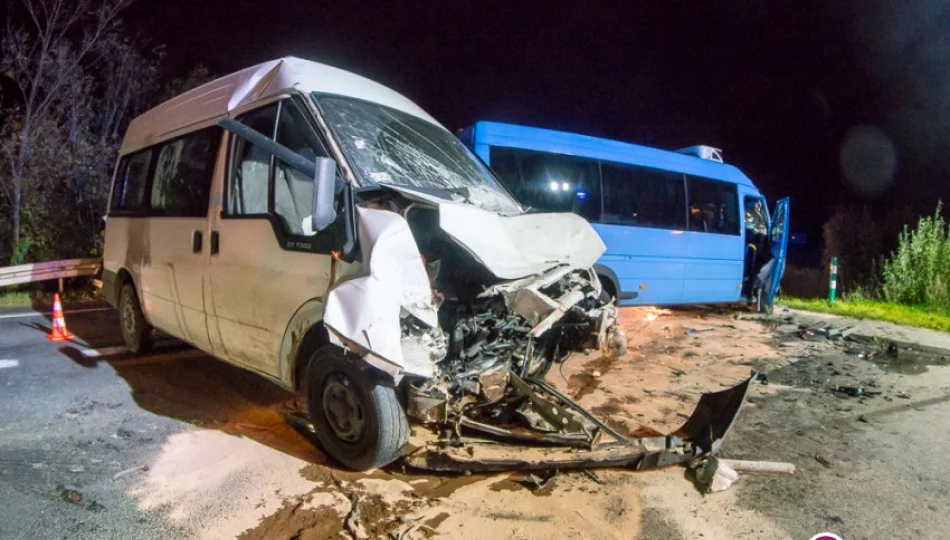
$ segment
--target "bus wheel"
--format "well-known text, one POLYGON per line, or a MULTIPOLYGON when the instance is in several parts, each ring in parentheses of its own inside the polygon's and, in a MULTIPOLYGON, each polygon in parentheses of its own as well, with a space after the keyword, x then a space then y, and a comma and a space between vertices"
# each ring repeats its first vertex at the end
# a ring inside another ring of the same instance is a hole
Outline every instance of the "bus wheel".
POLYGON ((124 284, 120 292, 119 307, 120 324, 124 343, 129 352, 136 354, 148 352, 152 346, 152 329, 144 317, 133 282, 124 284))
POLYGON ((329 455, 347 467, 356 470, 365 470, 383 466, 399 458, 409 435, 408 421, 403 408, 398 401, 395 387, 373 378, 372 374, 360 368, 338 346, 326 345, 317 350, 310 359, 308 389, 309 412, 317 431, 317 437, 323 448, 329 455))

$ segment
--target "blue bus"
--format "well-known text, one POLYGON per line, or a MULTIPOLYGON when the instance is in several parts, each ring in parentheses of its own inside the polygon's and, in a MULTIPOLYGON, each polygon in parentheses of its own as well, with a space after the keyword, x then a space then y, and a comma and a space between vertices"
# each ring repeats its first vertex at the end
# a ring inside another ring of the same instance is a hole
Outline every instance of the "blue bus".
POLYGON ((753 302, 763 311, 770 311, 784 269, 789 219, 789 199, 780 200, 770 217, 764 197, 742 171, 723 162, 719 150, 704 146, 669 151, 571 133, 503 123, 481 121, 459 132, 460 139, 488 164, 508 190, 524 205, 540 212, 575 212, 590 221, 608 247, 596 266, 605 288, 622 305, 663 305, 708 303, 753 302))

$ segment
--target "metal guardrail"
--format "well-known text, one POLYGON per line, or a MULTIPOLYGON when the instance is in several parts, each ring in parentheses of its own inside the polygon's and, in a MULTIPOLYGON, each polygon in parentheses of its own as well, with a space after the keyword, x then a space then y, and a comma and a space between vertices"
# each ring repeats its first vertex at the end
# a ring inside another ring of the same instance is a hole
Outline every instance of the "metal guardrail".
POLYGON ((74 259, 36 263, 0 268, 0 287, 42 281, 60 279, 72 277, 95 275, 100 265, 100 259, 74 259))

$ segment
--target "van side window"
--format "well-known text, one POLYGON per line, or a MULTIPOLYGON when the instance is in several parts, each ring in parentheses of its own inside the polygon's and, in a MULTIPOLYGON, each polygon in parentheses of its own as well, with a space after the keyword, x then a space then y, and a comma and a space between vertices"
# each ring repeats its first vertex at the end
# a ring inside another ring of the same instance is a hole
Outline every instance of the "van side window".
POLYGON ((603 181, 604 201, 604 213, 601 223, 681 230, 685 229, 686 221, 684 184, 682 175, 642 167, 604 162, 601 168, 603 181))
MULTIPOLYGON (((268 185, 273 159, 270 153, 238 137, 234 137, 233 154, 226 208, 228 215, 267 215, 269 210, 268 185)), ((276 120, 278 109, 277 103, 267 107, 253 111, 238 118, 239 121, 261 133, 270 137, 275 135, 276 120)))
POLYGON ((210 189, 215 161, 221 138, 221 128, 211 127, 162 144, 157 155, 150 202, 152 212, 156 215, 171 217, 207 217, 210 189))
POLYGON ((116 174, 110 207, 110 214, 132 213, 139 212, 145 209, 145 193, 152 154, 152 150, 144 150, 121 158, 116 174))
POLYGON ((687 176, 687 186, 689 197, 689 230, 694 231, 736 235, 740 234, 737 189, 735 184, 691 176, 687 176))
POLYGON ((600 218, 601 208, 599 164, 594 160, 564 155, 495 146, 491 148, 491 166, 517 201, 537 211, 548 212, 572 212, 595 222, 600 218))
MULTIPOLYGON (((239 137, 234 137, 226 210, 228 216, 254 216, 267 217, 273 221, 281 234, 292 236, 315 236, 311 223, 314 176, 301 173, 263 149, 256 146, 239 137)), ((302 109, 293 99, 284 99, 276 103, 241 116, 236 119, 308 159, 330 156, 316 130, 308 121, 302 109)))
MULTIPOLYGON (((310 222, 312 210, 314 187, 314 180, 312 176, 305 175, 280 160, 276 160, 274 187, 274 210, 285 233, 295 235, 312 235, 310 222)), ((329 156, 316 134, 299 109, 289 100, 281 101, 277 130, 276 141, 284 146, 309 159, 329 156)))

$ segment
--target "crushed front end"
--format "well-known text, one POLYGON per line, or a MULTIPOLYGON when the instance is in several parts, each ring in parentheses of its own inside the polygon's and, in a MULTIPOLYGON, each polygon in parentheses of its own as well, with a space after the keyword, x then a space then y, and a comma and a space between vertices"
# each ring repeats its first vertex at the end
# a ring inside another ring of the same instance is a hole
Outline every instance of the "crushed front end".
POLYGON ((343 281, 330 291, 324 320, 333 341, 360 355, 369 364, 390 375, 404 390, 406 415, 432 428, 439 438, 408 456, 408 464, 424 468, 466 470, 555 466, 560 468, 674 462, 713 451, 734 419, 748 386, 738 387, 721 399, 720 411, 701 412, 703 402, 681 431, 659 439, 629 440, 543 381, 548 370, 576 351, 596 351, 615 358, 626 353, 626 336, 617 323, 616 308, 591 268, 605 247, 588 223, 575 215, 546 214, 503 217, 495 213, 411 190, 391 187, 378 198, 357 208, 364 275, 343 281), (519 452, 511 445, 481 445, 504 455, 475 459, 474 443, 500 440, 545 449, 542 454, 519 452))

